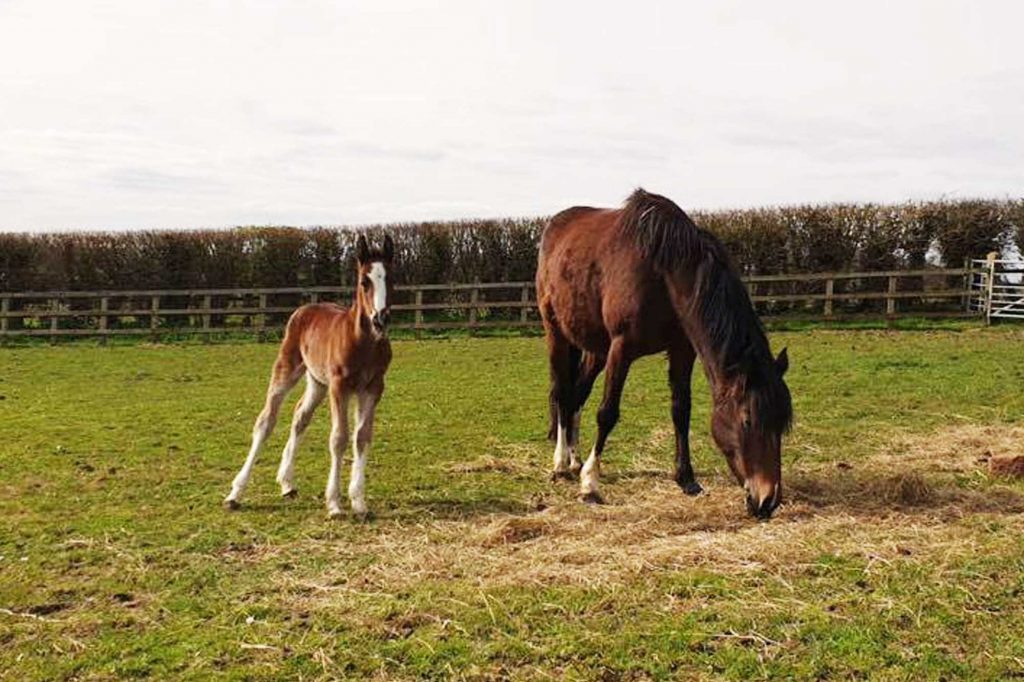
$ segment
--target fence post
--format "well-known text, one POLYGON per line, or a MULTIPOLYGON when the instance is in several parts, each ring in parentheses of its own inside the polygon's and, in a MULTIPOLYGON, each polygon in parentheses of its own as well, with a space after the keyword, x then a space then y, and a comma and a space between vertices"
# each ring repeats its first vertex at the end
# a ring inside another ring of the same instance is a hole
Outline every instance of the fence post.
POLYGON ((264 334, 266 326, 266 318, 267 296, 264 292, 259 295, 259 306, 260 312, 257 318, 257 338, 260 342, 264 340, 264 334))
POLYGON ((888 276, 888 295, 886 299, 886 317, 894 317, 896 310, 896 300, 892 295, 896 293, 897 289, 897 276, 888 276))
POLYGON ((523 304, 520 310, 520 323, 525 326, 528 322, 529 289, 529 285, 524 285, 521 292, 521 303, 523 304))
POLYGON ((469 320, 470 335, 473 335, 474 330, 477 326, 477 322, 478 318, 477 313, 477 308, 479 300, 479 289, 475 287, 471 290, 470 301, 471 305, 470 309, 469 320))
POLYGON ((159 320, 158 316, 160 297, 155 295, 151 297, 150 327, 151 333, 154 337, 156 336, 158 323, 159 320))
POLYGON ((969 257, 965 257, 963 265, 964 272, 963 281, 964 296, 963 299, 964 311, 969 313, 970 309, 971 287, 973 279, 973 273, 971 261, 969 257))
POLYGON ((416 335, 418 339, 420 337, 423 324, 423 289, 415 289, 415 296, 414 325, 416 331, 416 335))
POLYGON ((101 336, 100 343, 104 345, 107 343, 108 325, 108 318, 107 313, 109 309, 109 298, 104 296, 100 300, 100 313, 98 323, 101 336))
POLYGON ((310 303, 315 304, 319 303, 319 292, 313 290, 310 294, 310 303))
POLYGON ((985 303, 984 307, 987 326, 991 324, 992 310, 992 303, 994 287, 996 260, 998 256, 998 252, 990 252, 986 258, 986 262, 987 270, 986 274, 987 278, 985 294, 985 303))
POLYGON ((7 315, 10 309, 10 298, 5 297, 0 300, 0 335, 6 335, 8 330, 8 319, 7 315))
POLYGON ((58 330, 58 322, 59 318, 56 314, 59 310, 59 299, 53 297, 50 301, 50 309, 52 314, 50 317, 50 330, 51 334, 50 339, 51 343, 55 343, 57 338, 58 330))
POLYGON ((833 306, 834 284, 834 279, 828 278, 826 281, 826 286, 825 293, 826 297, 824 305, 824 314, 827 318, 833 316, 833 306))

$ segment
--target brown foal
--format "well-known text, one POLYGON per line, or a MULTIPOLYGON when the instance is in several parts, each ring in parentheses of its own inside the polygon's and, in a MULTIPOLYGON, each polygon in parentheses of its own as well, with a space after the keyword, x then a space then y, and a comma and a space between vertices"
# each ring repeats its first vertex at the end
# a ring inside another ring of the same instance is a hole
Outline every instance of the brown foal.
POLYGON ((353 305, 348 308, 326 303, 304 305, 292 314, 272 372, 264 406, 255 423, 250 451, 241 470, 234 479, 224 505, 237 510, 261 448, 274 429, 281 404, 288 393, 305 374, 307 382, 304 395, 296 405, 289 438, 283 452, 277 475, 283 497, 294 497, 293 466, 299 443, 318 405, 329 394, 332 425, 329 442, 331 465, 325 492, 327 511, 331 517, 342 515, 341 470, 348 437, 348 408, 350 399, 355 396, 357 404, 353 443, 353 463, 348 491, 352 509, 358 515, 366 515, 365 489, 365 466, 372 439, 375 410, 384 390, 384 377, 392 356, 387 330, 390 314, 388 277, 394 250, 392 239, 386 236, 382 252, 371 252, 365 238, 360 236, 357 246, 357 286, 353 305))

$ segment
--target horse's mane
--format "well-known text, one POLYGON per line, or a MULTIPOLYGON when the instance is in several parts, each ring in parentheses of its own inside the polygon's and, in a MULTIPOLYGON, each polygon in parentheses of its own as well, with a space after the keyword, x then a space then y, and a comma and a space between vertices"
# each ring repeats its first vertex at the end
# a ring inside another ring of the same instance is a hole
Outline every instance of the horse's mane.
POLYGON ((746 290, 721 241, 711 233, 697 226, 680 207, 668 198, 638 188, 625 202, 620 220, 622 232, 632 239, 646 260, 666 275, 680 276, 684 270, 695 278, 692 308, 704 330, 709 348, 716 356, 712 359, 730 376, 745 375, 747 390, 752 394, 756 424, 767 432, 782 433, 788 429, 792 420, 792 409, 789 391, 778 374, 763 327, 746 290))

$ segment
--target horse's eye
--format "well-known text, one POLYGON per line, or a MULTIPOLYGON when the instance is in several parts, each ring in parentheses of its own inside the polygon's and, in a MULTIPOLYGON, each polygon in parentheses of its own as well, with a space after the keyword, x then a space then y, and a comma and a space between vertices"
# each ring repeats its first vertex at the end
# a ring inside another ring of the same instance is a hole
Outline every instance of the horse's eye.
POLYGON ((751 427, 751 422, 749 418, 747 418, 743 420, 742 425, 744 432, 749 432, 751 427))

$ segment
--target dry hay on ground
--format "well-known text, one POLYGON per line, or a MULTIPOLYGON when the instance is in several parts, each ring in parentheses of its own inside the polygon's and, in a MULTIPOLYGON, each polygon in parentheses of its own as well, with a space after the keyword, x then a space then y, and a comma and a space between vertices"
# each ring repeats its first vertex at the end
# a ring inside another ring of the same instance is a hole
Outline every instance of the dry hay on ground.
POLYGON ((1018 447, 1024 440, 1024 428, 968 425, 948 429, 929 436, 901 437, 876 455, 848 463, 838 462, 805 466, 787 472, 787 502, 770 523, 757 523, 745 515, 741 490, 723 478, 705 479, 706 492, 695 499, 682 495, 670 479, 623 471, 604 489, 611 504, 598 507, 581 505, 573 496, 574 486, 553 483, 533 514, 496 513, 453 520, 433 520, 413 524, 381 523, 360 547, 338 547, 325 540, 307 540, 313 545, 302 549, 359 561, 340 561, 313 580, 283 576, 292 595, 322 604, 346 595, 392 593, 426 583, 456 581, 481 588, 547 585, 616 586, 648 573, 698 567, 721 573, 768 572, 782 577, 796 566, 807 565, 826 553, 862 557, 869 562, 907 560, 943 565, 978 552, 978 532, 967 520, 974 515, 999 515, 1018 537, 1024 530, 1024 493, 988 479, 987 459, 1018 447))

